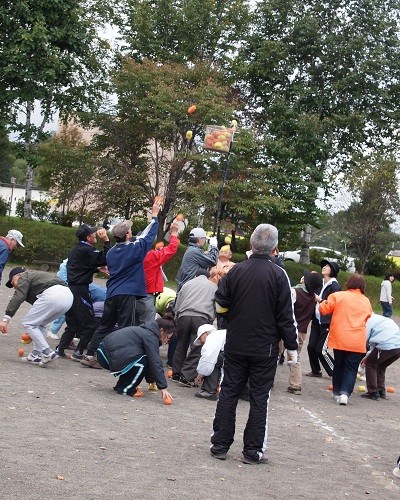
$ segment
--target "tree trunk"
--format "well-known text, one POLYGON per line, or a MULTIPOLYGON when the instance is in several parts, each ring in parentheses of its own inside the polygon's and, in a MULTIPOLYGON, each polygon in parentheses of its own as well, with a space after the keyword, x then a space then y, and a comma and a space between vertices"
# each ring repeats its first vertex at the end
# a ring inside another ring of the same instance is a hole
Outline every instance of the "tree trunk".
POLYGON ((26 128, 30 132, 25 134, 24 147, 27 156, 26 179, 25 193, 24 204, 24 218, 28 219, 32 219, 32 196, 33 174, 33 167, 30 161, 30 152, 32 139, 30 129, 31 131, 31 117, 33 110, 33 102, 27 102, 26 109, 26 128))
POLYGON ((302 264, 310 264, 309 251, 310 242, 311 238, 311 225, 307 224, 303 232, 302 239, 301 251, 300 256, 300 261, 298 261, 302 264))

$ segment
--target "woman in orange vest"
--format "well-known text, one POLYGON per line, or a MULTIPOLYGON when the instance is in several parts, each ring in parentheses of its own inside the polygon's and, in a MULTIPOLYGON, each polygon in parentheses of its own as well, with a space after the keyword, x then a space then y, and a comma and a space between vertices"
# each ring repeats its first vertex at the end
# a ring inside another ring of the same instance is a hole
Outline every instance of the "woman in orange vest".
POLYGON ((331 294, 326 300, 316 299, 320 304, 319 308, 322 314, 332 314, 332 319, 330 324, 328 340, 328 347, 334 350, 334 364, 332 380, 333 388, 333 397, 340 405, 347 405, 348 399, 353 391, 356 379, 358 367, 366 352, 366 323, 372 312, 371 303, 365 295, 365 280, 360 274, 356 273, 349 277, 346 283, 347 290, 331 294))

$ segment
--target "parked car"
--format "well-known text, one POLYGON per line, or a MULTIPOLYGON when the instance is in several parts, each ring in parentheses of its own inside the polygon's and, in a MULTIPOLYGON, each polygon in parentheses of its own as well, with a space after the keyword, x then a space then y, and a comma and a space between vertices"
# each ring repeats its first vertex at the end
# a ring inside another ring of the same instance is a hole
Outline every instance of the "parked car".
MULTIPOLYGON (((330 260, 344 262, 346 266, 346 270, 349 272, 355 272, 355 258, 347 256, 338 251, 333 250, 325 247, 314 246, 310 246, 309 249, 317 251, 330 260)), ((297 263, 300 261, 300 257, 301 249, 293 251, 280 252, 281 257, 285 260, 289 261, 293 261, 297 263)))

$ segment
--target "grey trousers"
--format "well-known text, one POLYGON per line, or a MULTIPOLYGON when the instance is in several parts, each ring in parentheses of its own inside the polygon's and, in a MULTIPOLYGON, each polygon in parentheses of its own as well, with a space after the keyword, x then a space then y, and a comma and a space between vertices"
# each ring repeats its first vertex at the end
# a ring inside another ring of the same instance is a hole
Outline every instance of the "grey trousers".
POLYGON ((27 333, 31 336, 33 343, 33 350, 41 352, 50 347, 46 340, 46 325, 62 315, 71 308, 73 301, 73 297, 72 293, 68 287, 60 285, 54 285, 43 292, 34 303, 29 311, 23 319, 22 323, 27 333))

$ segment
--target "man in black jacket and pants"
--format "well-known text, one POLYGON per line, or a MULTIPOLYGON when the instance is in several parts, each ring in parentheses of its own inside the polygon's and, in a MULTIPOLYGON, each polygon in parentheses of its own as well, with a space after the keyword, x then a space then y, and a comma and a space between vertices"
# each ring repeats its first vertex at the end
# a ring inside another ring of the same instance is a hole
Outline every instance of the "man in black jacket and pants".
POLYGON ((106 255, 110 247, 109 239, 104 228, 98 229, 83 223, 77 230, 76 235, 79 241, 69 255, 67 263, 67 275, 68 285, 74 297, 72 308, 66 314, 66 320, 67 326, 60 340, 57 350, 57 354, 61 357, 66 357, 65 349, 69 346, 74 337, 80 337, 79 343, 75 352, 71 358, 79 362, 83 357, 83 352, 90 341, 96 327, 94 312, 89 290, 89 285, 93 280, 93 275, 98 268, 106 265, 106 255), (104 243, 104 251, 98 251, 94 247, 97 242, 97 235, 104 243))
POLYGON ((213 423, 211 455, 224 461, 227 457, 227 452, 234 440, 236 409, 239 398, 248 380, 250 408, 248 420, 244 432, 243 462, 247 464, 265 464, 268 458, 263 454, 266 448, 268 424, 267 420, 269 394, 274 382, 279 352, 279 340, 283 340, 288 353, 288 364, 297 363, 297 330, 295 325, 289 278, 285 271, 272 261, 278 242, 278 231, 274 226, 267 224, 260 224, 254 231, 250 239, 252 254, 248 260, 235 265, 221 281, 215 296, 218 312, 226 314, 227 322, 227 333, 224 351, 225 356, 220 394, 213 423))

